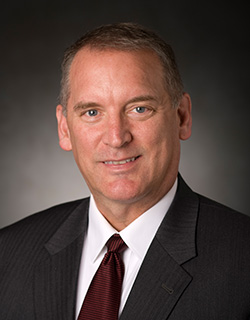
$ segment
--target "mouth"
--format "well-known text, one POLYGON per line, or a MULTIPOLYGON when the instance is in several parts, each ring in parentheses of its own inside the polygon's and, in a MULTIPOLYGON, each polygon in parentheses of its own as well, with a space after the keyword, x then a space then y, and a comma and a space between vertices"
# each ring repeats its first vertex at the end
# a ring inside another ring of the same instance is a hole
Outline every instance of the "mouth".
POLYGON ((134 157, 122 160, 117 160, 105 161, 102 163, 109 165, 121 165, 131 162, 133 162, 139 158, 141 156, 136 156, 138 157, 134 157))

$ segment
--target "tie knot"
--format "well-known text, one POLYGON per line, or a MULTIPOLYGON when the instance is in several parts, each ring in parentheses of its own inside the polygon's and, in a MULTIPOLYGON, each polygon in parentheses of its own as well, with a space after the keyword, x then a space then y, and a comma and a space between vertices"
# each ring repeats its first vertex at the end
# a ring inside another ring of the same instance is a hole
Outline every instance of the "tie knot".
POLYGON ((108 240, 107 244, 108 252, 122 252, 126 247, 126 245, 122 239, 119 234, 115 234, 108 240))

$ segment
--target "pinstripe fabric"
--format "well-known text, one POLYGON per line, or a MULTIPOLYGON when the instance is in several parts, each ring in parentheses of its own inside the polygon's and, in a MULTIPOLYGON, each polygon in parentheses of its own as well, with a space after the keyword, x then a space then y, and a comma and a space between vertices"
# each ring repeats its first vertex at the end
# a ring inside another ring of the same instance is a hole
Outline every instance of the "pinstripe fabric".
POLYGON ((87 226, 88 199, 59 205, 38 213, 1 230, 0 233, 0 319, 7 320, 74 320, 76 290, 78 271, 82 249, 83 236, 87 226))
POLYGON ((125 249, 126 245, 118 234, 114 234, 107 242, 107 246, 108 250, 103 259, 92 281, 84 301, 79 315, 78 320, 117 320, 118 316, 120 301, 122 284, 124 273, 124 265, 119 253, 125 249))
MULTIPOLYGON (((156 235, 152 242, 121 314, 118 320, 219 320, 250 320, 250 252, 249 248, 250 238, 250 218, 240 214, 217 203, 192 192, 179 175, 177 194, 156 235)), ((77 281, 83 243, 88 224, 88 214, 89 198, 79 201, 63 204, 38 213, 0 231, 0 320, 76 320, 75 309, 77 281)))

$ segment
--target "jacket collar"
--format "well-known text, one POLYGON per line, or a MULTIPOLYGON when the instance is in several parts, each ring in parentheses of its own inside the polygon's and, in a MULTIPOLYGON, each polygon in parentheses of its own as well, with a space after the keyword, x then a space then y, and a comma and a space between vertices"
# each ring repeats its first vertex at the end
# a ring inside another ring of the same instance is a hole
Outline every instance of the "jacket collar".
POLYGON ((169 255, 180 265, 196 256, 196 228, 199 202, 198 197, 187 185, 179 173, 178 182, 178 187, 177 192, 172 204, 161 225, 156 235, 156 237, 169 255))
POLYGON ((198 196, 192 192, 179 175, 179 180, 177 192, 173 202, 160 227, 152 243, 144 260, 135 282, 121 315, 120 320, 128 320, 132 319, 143 320, 163 320, 167 319, 176 304, 192 280, 192 276, 186 272, 182 265, 183 264, 196 256, 196 241, 195 237, 199 203, 198 196))
POLYGON ((56 254, 65 248, 78 238, 79 236, 83 234, 87 231, 88 221, 89 198, 82 201, 72 212, 60 227, 53 235, 45 245, 45 247, 51 255, 56 254))
POLYGON ((55 318, 69 320, 75 319, 76 290, 77 290, 78 273, 82 251, 82 246, 88 222, 88 208, 89 200, 85 198, 75 209, 71 209, 72 211, 68 217, 52 237, 45 245, 44 252, 39 254, 45 258, 36 268, 34 275, 34 293, 35 315, 37 320, 54 320, 55 318))

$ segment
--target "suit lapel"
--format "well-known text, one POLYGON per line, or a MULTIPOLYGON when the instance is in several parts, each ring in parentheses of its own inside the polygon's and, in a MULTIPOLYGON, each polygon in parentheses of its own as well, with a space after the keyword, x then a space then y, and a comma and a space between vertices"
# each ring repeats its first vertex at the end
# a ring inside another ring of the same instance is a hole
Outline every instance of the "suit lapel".
POLYGON ((50 320, 55 319, 55 314, 59 320, 70 320, 75 318, 75 304, 79 265, 81 257, 84 234, 87 227, 87 223, 88 201, 83 201, 70 215, 57 231, 46 244, 44 250, 46 252, 44 260, 40 262, 36 269, 34 280, 34 295, 36 315, 36 320, 50 320))
POLYGON ((166 319, 183 292, 190 282, 191 278, 165 251, 156 238, 152 244, 144 261, 128 299, 122 314, 119 320, 129 320, 133 319, 140 320, 161 320, 166 319))
POLYGON ((159 229, 150 247, 139 272, 126 304, 119 320, 129 320, 133 319, 142 320, 166 320, 176 304, 192 280, 192 277, 182 268, 182 264, 196 256, 195 235, 198 210, 198 198, 187 186, 179 175, 178 189, 174 200, 159 229))
MULTIPOLYGON (((186 185, 180 176, 176 196, 157 233, 147 253, 130 294, 123 311, 120 320, 129 320, 133 319, 142 320, 166 320, 176 304, 192 280, 191 276, 180 265, 196 256, 195 243, 195 234, 198 209, 198 198, 186 185)), ((34 296, 36 315, 36 320, 54 320, 55 314, 59 320, 70 320, 75 318, 75 305, 78 274, 84 236, 87 226, 88 201, 83 201, 71 214, 47 243, 42 254, 44 258, 37 267, 34 278, 34 296)))

